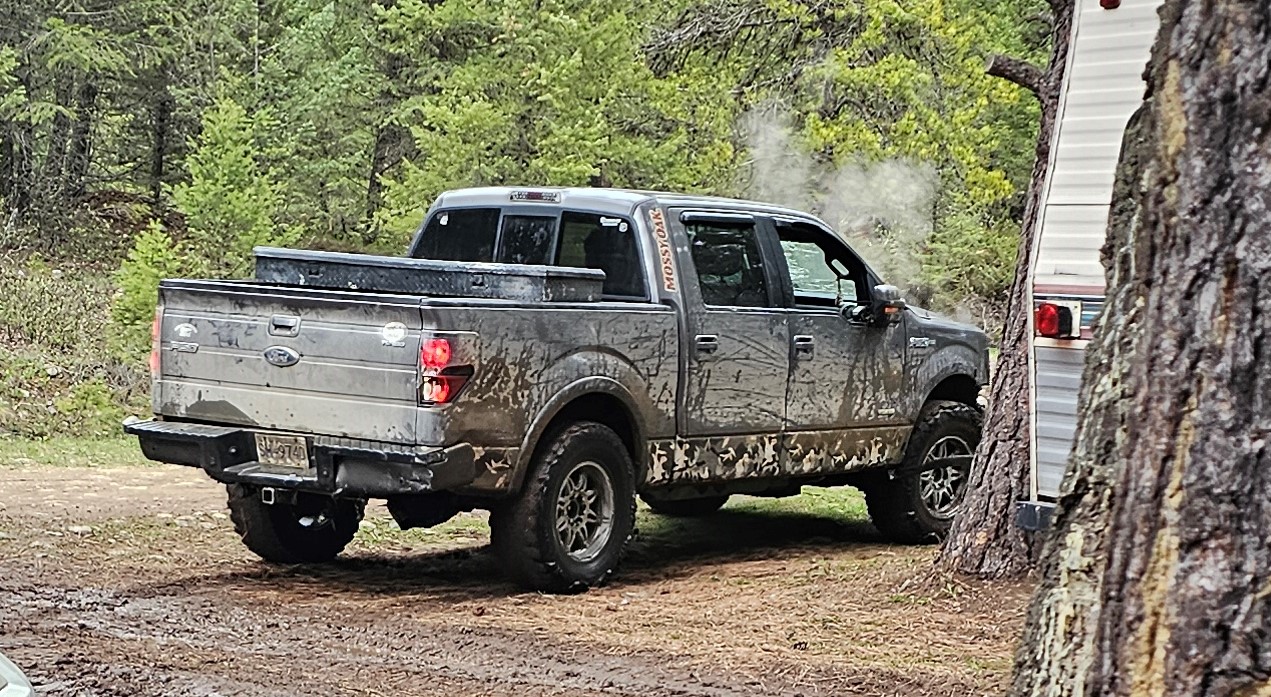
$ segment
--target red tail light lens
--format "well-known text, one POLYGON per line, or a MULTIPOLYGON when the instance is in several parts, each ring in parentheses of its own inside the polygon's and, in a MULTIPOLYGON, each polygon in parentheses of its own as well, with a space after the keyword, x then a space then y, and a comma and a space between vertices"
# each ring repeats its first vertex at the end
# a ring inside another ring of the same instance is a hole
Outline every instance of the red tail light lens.
POLYGON ((420 378, 418 395, 420 404, 425 405, 445 404, 455 399, 474 372, 472 365, 451 366, 451 362, 456 357, 449 339, 433 337, 424 339, 420 348, 420 378))
POLYGON ((1074 319, 1074 310, 1062 304, 1043 302, 1038 305, 1035 312, 1035 325, 1036 333, 1042 337, 1059 339, 1078 338, 1079 334, 1074 319))
POLYGON ((420 364, 425 373, 434 373, 439 372, 449 364, 452 357, 452 350, 449 340, 442 338, 428 338, 421 345, 420 364))
POLYGON ((152 378, 156 378, 160 377, 161 343, 161 331, 162 307, 156 309, 151 332, 152 349, 149 360, 149 368, 152 378))

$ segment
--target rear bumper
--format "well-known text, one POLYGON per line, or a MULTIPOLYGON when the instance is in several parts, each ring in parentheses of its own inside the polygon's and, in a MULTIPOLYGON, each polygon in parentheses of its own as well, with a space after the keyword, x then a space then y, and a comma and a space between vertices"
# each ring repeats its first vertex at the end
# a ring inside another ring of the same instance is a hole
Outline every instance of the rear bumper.
POLYGON ((257 461, 255 434, 260 430, 229 426, 150 420, 125 424, 124 432, 138 437, 143 454, 150 460, 201 468, 217 481, 252 484, 283 489, 319 492, 342 496, 381 497, 449 490, 470 484, 478 474, 473 448, 467 444, 436 448, 321 436, 303 435, 309 456, 309 467, 305 469, 266 466, 257 461))

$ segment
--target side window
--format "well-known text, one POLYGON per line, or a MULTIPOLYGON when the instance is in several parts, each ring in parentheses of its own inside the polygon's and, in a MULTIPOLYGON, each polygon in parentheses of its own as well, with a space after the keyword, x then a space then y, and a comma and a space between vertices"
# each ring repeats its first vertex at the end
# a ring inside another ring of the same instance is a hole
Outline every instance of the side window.
POLYGON ((691 254, 698 277, 703 300, 706 305, 733 307, 767 307, 771 305, 757 233, 753 224, 733 225, 696 221, 685 224, 691 247, 691 254))
POLYGON ((624 218, 568 211, 562 214, 560 240, 556 262, 560 266, 597 269, 605 272, 604 295, 609 296, 642 298, 646 296, 639 252, 632 223, 624 218))
POLYGON ((845 302, 858 302, 862 296, 862 288, 866 281, 864 267, 847 250, 843 244, 829 237, 829 233, 809 225, 778 224, 778 232, 781 246, 789 271, 797 305, 833 306, 840 293, 845 302))
MULTIPOLYGON (((839 290, 839 276, 831 266, 823 249, 814 243, 782 240, 781 245, 789 270, 794 291, 798 295, 836 295, 839 290)), ((844 282, 842 290, 845 299, 855 301, 855 285, 850 282, 844 282)))
POLYGON ((491 262, 498 229, 500 208, 473 208, 444 210, 437 213, 428 221, 411 255, 415 258, 446 261, 491 262))
POLYGON ((555 217, 537 216, 507 215, 504 219, 498 261, 502 263, 537 265, 547 265, 550 257, 557 222, 555 217))

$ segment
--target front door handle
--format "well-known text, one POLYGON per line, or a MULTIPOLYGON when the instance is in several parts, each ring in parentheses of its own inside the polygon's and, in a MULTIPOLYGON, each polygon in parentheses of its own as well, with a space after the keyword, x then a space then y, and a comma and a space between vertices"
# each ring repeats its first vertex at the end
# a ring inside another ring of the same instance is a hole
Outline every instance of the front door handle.
POLYGON ((698 335, 695 339, 695 346, 698 354, 706 355, 715 354, 719 348, 719 339, 717 335, 698 335))
POLYGON ((812 358, 814 355, 815 341, 813 336, 809 335, 798 335, 793 337, 792 345, 793 343, 794 354, 796 358, 812 358))

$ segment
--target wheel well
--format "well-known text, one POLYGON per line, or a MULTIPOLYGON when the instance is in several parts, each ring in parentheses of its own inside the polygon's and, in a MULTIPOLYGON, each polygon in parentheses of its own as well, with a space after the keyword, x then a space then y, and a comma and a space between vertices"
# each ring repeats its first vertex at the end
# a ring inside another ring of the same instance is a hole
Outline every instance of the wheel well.
POLYGON ((635 420, 626 404, 617 397, 602 393, 591 393, 576 398, 564 406, 552 419, 539 437, 535 447, 535 453, 549 440, 553 433, 573 423, 584 421, 596 422, 608 427, 616 433, 626 447, 638 472, 641 462, 638 450, 640 436, 635 420))
POLYGON ((959 402, 971 406, 977 406, 981 388, 973 378, 967 375, 953 375, 942 380, 931 392, 927 397, 927 401, 940 400, 959 402))

